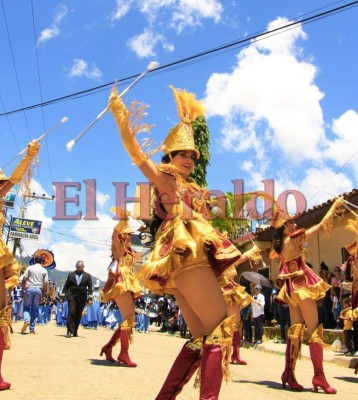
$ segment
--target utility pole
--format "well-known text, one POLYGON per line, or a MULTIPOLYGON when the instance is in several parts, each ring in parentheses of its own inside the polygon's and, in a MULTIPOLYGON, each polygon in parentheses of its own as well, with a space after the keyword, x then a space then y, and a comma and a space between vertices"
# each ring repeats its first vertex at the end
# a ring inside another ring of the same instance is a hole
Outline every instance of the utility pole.
MULTIPOLYGON (((26 205, 31 202, 37 199, 48 200, 54 200, 55 196, 53 194, 50 198, 44 194, 40 195, 36 195, 35 191, 31 194, 28 193, 23 195, 22 204, 20 208, 20 213, 19 218, 23 218, 25 217, 26 205)), ((14 256, 16 255, 16 251, 20 246, 20 238, 15 238, 14 243, 13 250, 12 252, 14 256)))

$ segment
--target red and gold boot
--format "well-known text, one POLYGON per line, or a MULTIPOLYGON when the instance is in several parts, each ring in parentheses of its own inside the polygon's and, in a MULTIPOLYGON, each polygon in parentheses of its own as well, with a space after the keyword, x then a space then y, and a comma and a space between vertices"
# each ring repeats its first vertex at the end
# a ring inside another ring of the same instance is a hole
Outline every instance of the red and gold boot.
POLYGON ((101 357, 103 354, 104 353, 107 360, 114 363, 116 360, 113 358, 112 354, 112 350, 113 348, 117 343, 120 339, 121 326, 119 326, 115 331, 112 336, 108 343, 102 347, 100 354, 101 357))
POLYGON ((203 346, 202 337, 197 339, 186 342, 175 360, 161 389, 155 400, 175 400, 177 396, 182 390, 184 386, 191 378, 200 365, 201 359, 201 353, 203 346))
POLYGON ((218 325, 210 335, 206 337, 203 348, 200 377, 201 381, 200 388, 200 400, 218 400, 220 390, 223 377, 227 380, 230 380, 229 362, 231 350, 232 339, 235 328, 235 315, 234 315, 227 318, 218 325))
POLYGON ((129 345, 132 342, 133 332, 134 316, 130 316, 122 323, 121 328, 120 336, 121 348, 120 354, 118 356, 117 360, 119 365, 125 364, 125 366, 130 367, 135 367, 138 365, 131 361, 128 353, 129 345))
POLYGON ((292 390, 299 391, 303 391, 303 386, 298 383, 295 376, 295 368, 297 359, 300 353, 304 331, 304 324, 293 324, 288 330, 288 338, 286 347, 285 360, 285 369, 281 377, 282 383, 283 388, 285 388, 287 383, 292 390))
POLYGON ((337 390, 329 385, 325 377, 323 369, 323 348, 324 344, 323 339, 323 328, 320 324, 317 329, 313 333, 310 339, 309 344, 310 354, 314 369, 314 376, 312 380, 313 387, 315 392, 318 392, 319 387, 323 389, 326 394, 336 394, 337 390))
POLYGON ((237 326, 232 339, 232 345, 233 351, 231 357, 231 364, 247 365, 247 362, 241 359, 240 354, 241 333, 242 329, 242 323, 239 323, 237 326))
POLYGON ((5 382, 2 377, 1 372, 1 367, 4 349, 8 349, 10 347, 9 334, 9 329, 11 317, 11 306, 5 306, 0 312, 0 391, 9 389, 11 387, 11 383, 5 382))

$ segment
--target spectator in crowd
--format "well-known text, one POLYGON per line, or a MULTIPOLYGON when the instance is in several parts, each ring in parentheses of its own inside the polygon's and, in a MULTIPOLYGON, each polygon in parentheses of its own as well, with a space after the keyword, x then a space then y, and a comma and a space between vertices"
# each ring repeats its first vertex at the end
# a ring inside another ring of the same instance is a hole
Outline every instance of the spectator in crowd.
POLYGON ((253 297, 255 301, 251 303, 252 307, 252 313, 254 326, 255 330, 254 329, 255 339, 255 344, 261 344, 263 336, 264 318, 264 314, 265 298, 261 292, 262 287, 259 285, 254 286, 254 295, 253 297))
MULTIPOLYGON (((327 290, 324 298, 323 305, 323 328, 328 329, 332 329, 336 327, 336 322, 334 318, 333 311, 333 303, 330 290, 327 290)), ((321 262, 320 267, 320 271, 319 275, 325 283, 330 285, 333 276, 325 262, 321 262)))
POLYGON ((248 306, 242 309, 242 316, 244 335, 245 341, 251 343, 253 338, 252 333, 252 308, 250 303, 248 306))
POLYGON ((35 334, 35 327, 39 304, 45 301, 48 287, 48 274, 46 269, 42 265, 43 261, 41 256, 34 256, 34 264, 27 267, 23 276, 22 283, 22 289, 21 296, 23 297, 24 305, 23 307, 24 311, 24 323, 20 333, 24 334, 29 326, 30 328, 30 333, 35 334))
POLYGON ((336 328, 339 329, 341 328, 338 317, 340 314, 342 308, 341 305, 340 301, 341 297, 341 285, 342 281, 341 274, 341 270, 339 267, 335 267, 333 275, 331 281, 331 298, 333 305, 332 307, 335 321, 336 321, 336 328))
POLYGON ((344 326, 343 328, 345 340, 345 344, 347 351, 344 353, 347 355, 354 355, 354 340, 353 333, 354 335, 353 328, 353 312, 350 299, 349 298, 345 298, 343 302, 343 309, 340 314, 338 318, 342 320, 344 322, 344 326))

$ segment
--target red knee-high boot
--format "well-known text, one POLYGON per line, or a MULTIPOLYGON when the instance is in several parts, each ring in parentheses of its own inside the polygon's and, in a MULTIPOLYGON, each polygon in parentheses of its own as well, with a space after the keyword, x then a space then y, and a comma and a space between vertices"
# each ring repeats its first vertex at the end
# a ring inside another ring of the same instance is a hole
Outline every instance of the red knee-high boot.
POLYGON ((4 348, 8 349, 9 347, 9 336, 8 338, 9 331, 9 327, 11 315, 11 306, 5 306, 0 312, 0 391, 9 389, 12 385, 9 383, 4 381, 1 374, 1 368, 4 348))
POLYGON ((229 363, 233 333, 235 329, 235 315, 227 318, 218 325, 210 335, 206 337, 203 349, 201 367, 201 375, 200 400, 218 400, 220 390, 223 377, 227 380, 230 378, 229 363))
POLYGON ((241 322, 237 327, 233 335, 232 342, 233 354, 232 352, 231 359, 231 364, 247 365, 247 362, 241 359, 240 354, 241 333, 242 329, 241 322))
POLYGON ((298 383, 295 376, 295 370, 296 362, 300 352, 304 331, 304 324, 293 324, 288 330, 288 338, 286 347, 285 360, 285 369, 281 377, 282 383, 283 388, 285 388, 287 383, 292 390, 299 391, 303 391, 303 386, 298 383))
POLYGON ((134 320, 134 316, 130 316, 122 323, 121 328, 122 328, 120 334, 121 349, 120 353, 117 358, 118 362, 118 366, 124 364, 128 367, 135 367, 138 365, 137 364, 131 361, 128 352, 129 347, 129 343, 132 342, 132 332, 134 320))
POLYGON ((197 339, 186 342, 175 360, 161 389, 155 400, 175 400, 177 396, 182 390, 184 386, 191 378, 200 365, 201 359, 201 353, 203 346, 202 337, 197 339))
POLYGON ((101 357, 103 354, 104 353, 107 360, 111 362, 115 362, 116 361, 113 357, 112 354, 112 350, 113 348, 117 343, 120 339, 121 326, 119 326, 115 331, 112 336, 108 343, 102 347, 100 354, 101 357))
POLYGON ((313 364, 314 370, 314 376, 312 380, 313 387, 315 392, 318 392, 318 388, 321 387, 326 394, 336 394, 337 390, 329 385, 325 377, 323 369, 323 328, 321 324, 313 333, 310 339, 309 346, 311 358, 313 364))

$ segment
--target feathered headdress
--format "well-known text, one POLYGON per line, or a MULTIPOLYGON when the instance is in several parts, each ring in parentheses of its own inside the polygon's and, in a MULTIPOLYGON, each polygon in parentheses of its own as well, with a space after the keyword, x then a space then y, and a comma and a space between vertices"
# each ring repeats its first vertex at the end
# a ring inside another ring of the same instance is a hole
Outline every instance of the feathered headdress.
POLYGON ((195 95, 184 90, 176 89, 172 86, 170 86, 173 91, 178 113, 181 120, 177 126, 172 129, 164 141, 163 149, 165 155, 174 152, 172 151, 189 150, 194 151, 199 159, 201 153, 196 149, 195 145, 193 132, 191 124, 198 116, 203 115, 205 110, 201 102, 195 99, 195 95))
POLYGON ((112 207, 110 210, 115 213, 116 217, 120 217, 120 220, 113 230, 116 230, 119 234, 130 233, 130 234, 134 233, 133 229, 130 227, 128 218, 130 215, 130 213, 126 211, 122 208, 116 207, 112 207))

